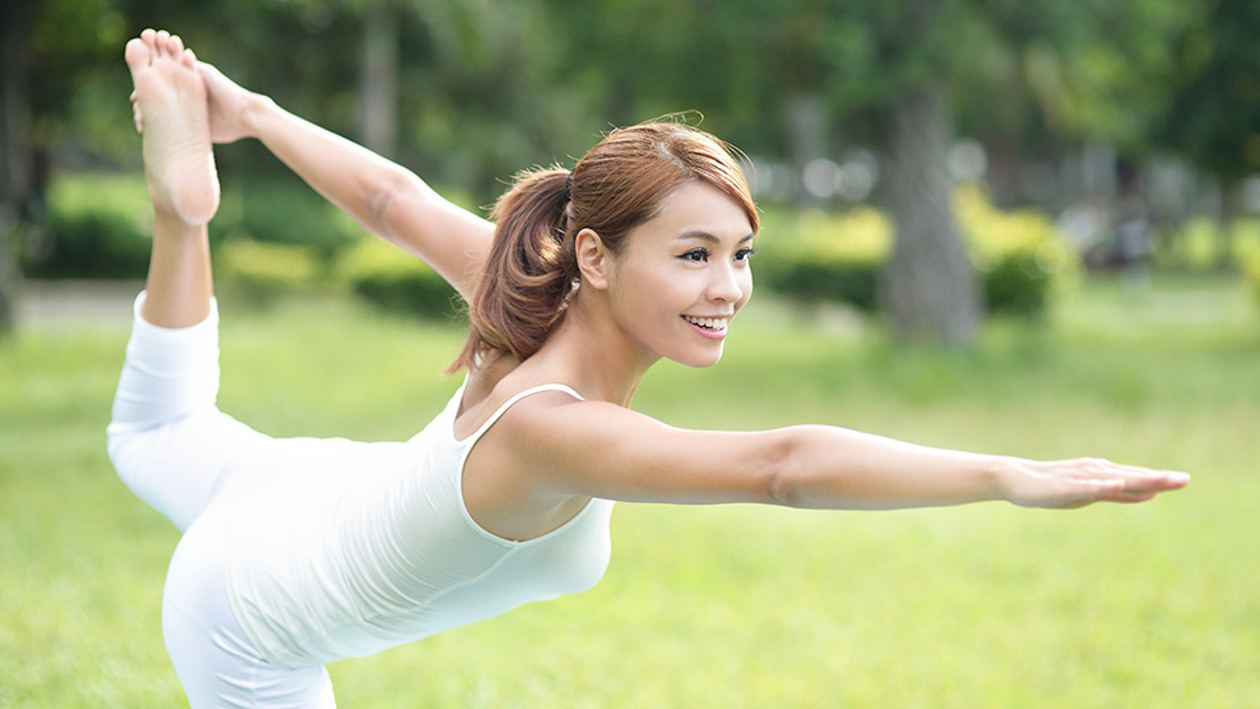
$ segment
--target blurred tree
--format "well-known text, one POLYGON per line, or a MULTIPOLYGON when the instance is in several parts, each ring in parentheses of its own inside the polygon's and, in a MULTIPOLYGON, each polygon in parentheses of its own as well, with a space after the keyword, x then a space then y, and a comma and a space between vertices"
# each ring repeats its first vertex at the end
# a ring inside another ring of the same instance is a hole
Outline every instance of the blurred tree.
POLYGON ((362 144, 376 152, 389 156, 394 156, 398 139, 399 106, 398 101, 398 84, 400 39, 399 24, 400 9, 394 2, 370 2, 365 9, 359 109, 359 136, 362 144))
MULTIPOLYGON (((4 4, 6 62, 4 128, 6 206, 17 175, 29 175, 27 193, 37 195, 56 145, 57 164, 86 159, 136 166, 139 152, 127 118, 127 76, 118 56, 124 40, 146 24, 176 28, 199 53, 245 85, 272 95, 281 104, 415 167, 428 178, 461 187, 482 205, 500 191, 502 177, 525 164, 557 160, 556 145, 580 154, 598 120, 623 125, 685 108, 707 113, 704 127, 755 153, 792 159, 798 169, 854 145, 876 145, 886 162, 882 196, 898 223, 899 253, 887 275, 888 308, 903 337, 966 345, 978 325, 977 290, 955 227, 945 159, 956 121, 987 144, 1000 189, 1018 184, 1023 153, 1052 152, 1092 134, 1140 150, 1145 128, 1163 105, 1170 62, 1168 30, 1189 15, 1211 16, 1165 0, 1022 2, 1015 0, 604 0, 600 2, 457 0, 192 0, 176 4, 160 0, 18 0, 4 4), (16 154, 27 172, 8 170, 16 154)), ((264 150, 233 146, 218 155, 227 187, 259 179, 293 179, 264 150)), ((1187 65, 1212 66, 1212 54, 1188 33, 1181 53, 1187 65)), ((1236 15, 1249 9, 1240 0, 1213 0, 1236 15)))
POLYGON ((45 193, 55 145, 68 159, 80 166, 94 166, 100 155, 92 149, 94 139, 104 134, 116 136, 129 129, 130 120, 123 75, 118 77, 116 58, 121 48, 124 24, 106 0, 59 0, 39 3, 28 0, 9 0, 3 4, 0 26, 0 91, 4 100, 0 120, 0 331, 12 329, 18 275, 13 263, 15 251, 40 247, 40 240, 48 237, 41 227, 45 214, 45 193), (115 102, 112 107, 100 105, 101 95, 113 95, 115 102))
POLYGON ((1145 134, 1164 109, 1166 89, 1174 58, 1170 41, 1195 11, 1189 3, 1168 3, 1163 0, 1132 0, 1065 3, 976 0, 986 19, 981 31, 971 39, 969 70, 957 73, 953 82, 960 133, 980 138, 985 148, 988 182, 995 204, 1008 207, 1035 202, 1054 210, 1080 197, 1068 184, 1048 194, 1031 194, 1025 185, 1029 162, 1058 166, 1083 145, 1101 141, 1129 159, 1141 158, 1148 150, 1145 134))
POLYGON ((576 6, 553 1, 551 11, 580 41, 571 43, 570 62, 583 67, 584 86, 605 96, 608 113, 619 123, 682 107, 721 108, 707 128, 745 146, 793 156, 798 172, 813 159, 827 156, 837 117, 845 116, 852 125, 851 137, 866 126, 892 166, 885 197, 897 227, 897 246, 886 277, 886 301, 897 333, 906 339, 967 347, 976 335, 980 310, 977 282, 958 231, 949 192, 945 155, 953 135, 948 86, 951 70, 969 45, 965 39, 978 15, 968 0, 916 0, 909 2, 814 0, 696 0, 687 4, 657 0, 612 0, 576 6))
POLYGON ((11 0, 0 11, 0 337, 14 330, 18 275, 15 260, 16 241, 22 224, 27 221, 33 194, 33 160, 29 153, 29 96, 25 82, 25 48, 32 2, 11 0))
POLYGON ((1260 171, 1260 53, 1257 49, 1256 39, 1260 30, 1260 5, 1253 0, 1211 0, 1193 4, 1197 12, 1174 43, 1178 61, 1170 85, 1169 109, 1152 133, 1155 143, 1173 150, 1188 161, 1216 177, 1221 186, 1222 204, 1220 217, 1226 228, 1218 230, 1226 241, 1218 251, 1222 266, 1230 263, 1232 256, 1231 236, 1234 230, 1227 226, 1243 209, 1243 181, 1260 171))
MULTIPOLYGON (((3 6, 4 110, 0 117, 4 171, 0 176, 0 244, 44 251, 56 234, 43 228, 42 196, 51 174, 60 169, 139 168, 139 146, 129 118, 127 71, 120 59, 124 42, 148 25, 179 32, 190 46, 246 86, 272 95, 284 106, 418 168, 427 178, 457 186, 483 203, 500 190, 500 179, 514 169, 547 156, 565 129, 590 122, 562 89, 542 90, 553 74, 554 43, 536 19, 535 3, 523 2, 504 7, 489 0, 429 0, 419 3, 390 0, 191 0, 173 5, 163 0, 20 0, 3 6)), ((247 143, 217 151, 226 190, 242 192, 261 181, 299 182, 263 150, 247 143)), ((0 329, 10 320, 12 276, 5 275, 12 248, 0 248, 0 329)))
POLYGON ((873 0, 865 19, 874 42, 875 64, 887 67, 884 86, 870 89, 870 106, 880 118, 877 139, 890 167, 882 197, 897 228, 893 254, 883 274, 883 296, 894 334, 903 341, 959 347, 971 347, 979 329, 982 305, 978 281, 958 228, 947 165, 947 153, 954 138, 949 82, 956 66, 967 58, 968 41, 980 19, 969 4, 952 0, 919 0, 894 7, 873 0))

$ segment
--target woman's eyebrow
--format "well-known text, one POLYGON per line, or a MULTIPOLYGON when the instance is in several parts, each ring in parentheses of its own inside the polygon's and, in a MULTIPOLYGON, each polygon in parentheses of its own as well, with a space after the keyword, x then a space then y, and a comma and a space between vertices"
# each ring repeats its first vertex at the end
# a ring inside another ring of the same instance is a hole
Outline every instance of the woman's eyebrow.
MULTIPOLYGON (((708 232, 701 230, 690 230, 677 236, 676 240, 698 239, 704 241, 712 243, 720 243, 721 239, 708 232)), ((751 233, 739 239, 738 243, 744 243, 753 240, 755 234, 751 233)))

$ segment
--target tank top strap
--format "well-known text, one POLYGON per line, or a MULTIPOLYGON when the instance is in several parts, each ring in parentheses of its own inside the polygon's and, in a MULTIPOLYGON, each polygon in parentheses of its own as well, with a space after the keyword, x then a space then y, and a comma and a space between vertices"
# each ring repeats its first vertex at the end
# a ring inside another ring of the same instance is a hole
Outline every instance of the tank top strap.
POLYGON ((466 446, 470 447, 514 405, 521 400, 528 397, 539 393, 551 391, 558 391, 566 393, 580 401, 585 401, 583 397, 570 387, 559 383, 550 383, 529 388, 515 394, 506 401, 470 436, 456 442, 461 446, 466 446))

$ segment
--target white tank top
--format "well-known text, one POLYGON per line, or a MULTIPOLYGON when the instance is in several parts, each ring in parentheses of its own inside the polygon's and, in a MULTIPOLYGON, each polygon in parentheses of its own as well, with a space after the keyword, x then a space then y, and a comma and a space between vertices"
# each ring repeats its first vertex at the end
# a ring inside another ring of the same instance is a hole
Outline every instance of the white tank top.
POLYGON ((226 502, 207 511, 228 515, 219 526, 228 530, 227 589, 237 621, 264 657, 280 665, 303 666, 367 655, 506 612, 522 604, 587 590, 600 580, 610 559, 609 521, 613 502, 594 498, 569 523, 541 537, 521 542, 501 538, 480 527, 469 515, 462 496, 462 473, 471 448, 508 408, 526 396, 545 391, 561 391, 582 398, 566 386, 554 384, 527 389, 508 400, 470 438, 455 440, 454 425, 464 388, 458 390, 439 416, 407 443, 357 443, 341 439, 282 439, 270 464, 286 473, 268 476, 263 490, 252 484, 221 492, 226 502))

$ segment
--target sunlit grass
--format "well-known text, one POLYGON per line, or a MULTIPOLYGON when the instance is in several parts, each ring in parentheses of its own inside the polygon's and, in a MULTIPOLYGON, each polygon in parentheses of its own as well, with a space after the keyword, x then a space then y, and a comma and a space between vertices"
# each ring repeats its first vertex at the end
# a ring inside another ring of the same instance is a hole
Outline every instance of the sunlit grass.
MULTIPOLYGON (((1053 513, 993 505, 889 513, 824 513, 737 506, 711 508, 621 505, 614 516, 614 560, 597 588, 372 657, 333 664, 340 705, 350 707, 976 707, 1255 706, 1260 693, 1259 587, 1260 481, 1253 468, 1260 421, 1260 319, 1232 283, 1158 280, 1154 292, 1099 282, 1064 301, 1044 326, 995 323, 978 354, 898 352, 873 327, 760 302, 738 319, 723 364, 702 372, 664 364, 642 385, 636 407, 676 425, 739 429, 822 421, 933 444, 1044 457, 1095 455, 1194 472, 1191 488, 1146 505, 1053 513)), ((104 428, 126 331, 32 331, 0 346, 0 707, 178 707, 183 697, 161 646, 159 604, 165 565, 178 535, 114 478, 104 454, 104 428)), ((436 376, 462 342, 457 328, 388 319, 336 301, 292 304, 261 314, 224 302, 222 407, 267 432, 393 439, 409 436, 442 404, 458 382, 436 376)))

